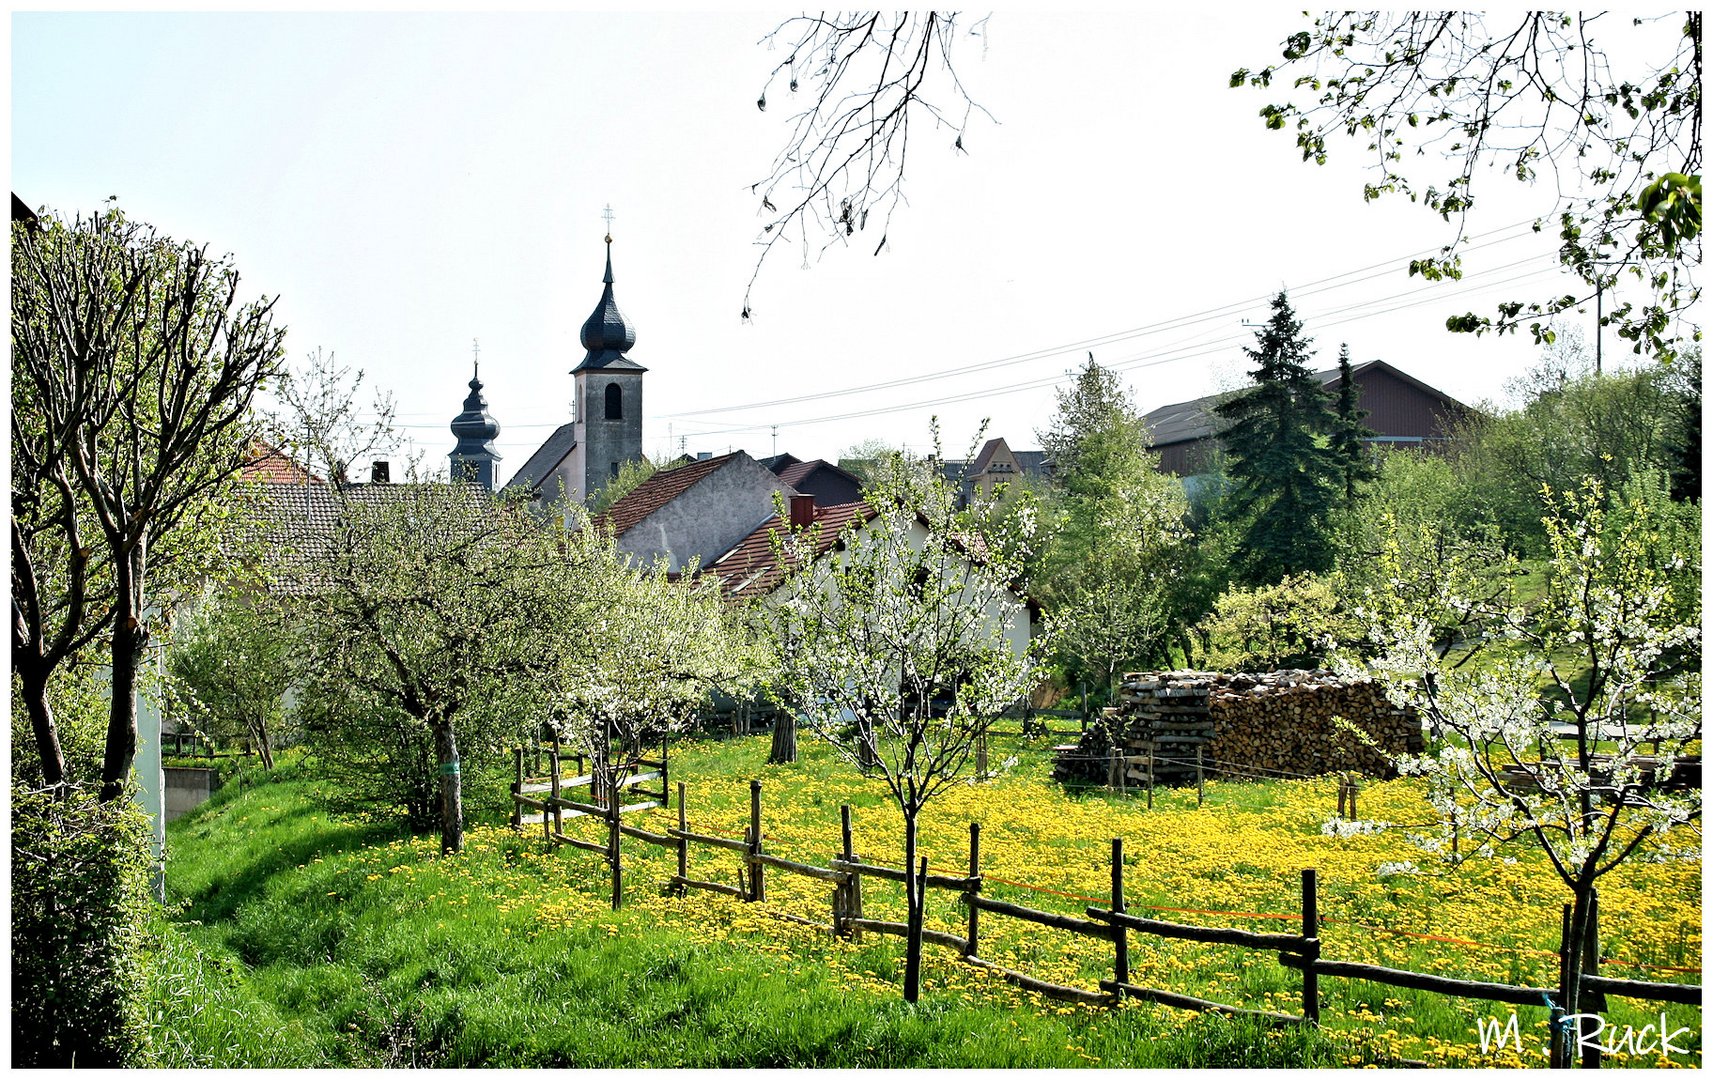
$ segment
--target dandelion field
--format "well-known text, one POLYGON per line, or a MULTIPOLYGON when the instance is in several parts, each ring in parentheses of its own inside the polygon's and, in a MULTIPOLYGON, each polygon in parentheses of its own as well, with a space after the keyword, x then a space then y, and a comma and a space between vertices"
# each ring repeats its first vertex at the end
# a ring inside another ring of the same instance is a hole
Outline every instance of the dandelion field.
MULTIPOLYGON (((1323 976, 1321 1031, 1267 1031, 1251 1024, 1133 1001, 1115 1009, 1053 1002, 1009 985, 932 944, 925 946, 922 1002, 901 1002, 902 940, 868 933, 851 943, 779 916, 830 922, 831 884, 769 869, 763 904, 703 893, 664 895, 676 854, 628 838, 624 843, 625 908, 612 912, 606 865, 596 856, 476 822, 460 855, 441 859, 435 839, 406 837, 390 824, 329 818, 310 768, 280 780, 219 799, 169 829, 169 907, 152 998, 162 1065, 578 1065, 1000 1067, 1427 1064, 1449 1066, 1543 1065, 1546 1008, 1518 1009, 1524 1052, 1482 1053, 1476 1020, 1508 1017, 1512 1007, 1323 976)), ((921 847, 935 873, 967 872, 969 822, 982 823, 983 895, 1075 916, 1108 900, 1111 837, 1125 838, 1125 889, 1131 911, 1166 920, 1292 933, 1304 866, 1318 869, 1323 956, 1485 981, 1554 986, 1562 890, 1526 849, 1447 872, 1395 830, 1340 838, 1321 832, 1336 803, 1336 781, 1209 783, 1200 809, 1193 790, 1156 793, 1155 805, 1098 792, 1070 795, 1050 781, 1046 747, 1019 743, 1016 766, 998 779, 953 787, 925 811, 921 847)), ((865 779, 807 739, 796 765, 766 766, 763 737, 675 747, 672 778, 686 781, 689 829, 736 838, 748 826, 750 778, 762 780, 765 850, 823 867, 839 850, 839 804, 852 805, 856 851, 867 861, 899 864, 902 827, 880 781, 865 779)), ((1701 866, 1698 858, 1634 863, 1602 881, 1602 950, 1619 978, 1700 982, 1701 866)), ((1267 953, 1131 934, 1131 982, 1247 1007, 1300 1013, 1301 976, 1267 953)), ((981 956, 1040 978, 1089 988, 1113 974, 1110 943, 983 914, 981 956)), ((1365 785, 1364 818, 1425 823, 1427 806, 1413 780, 1365 785)), ((1672 1005, 1664 1012, 1691 1054, 1609 1056, 1610 1065, 1699 1066, 1700 1009, 1672 1005)), ((737 855, 692 844, 689 876, 737 884, 737 855)), ((866 917, 903 921, 902 886, 864 881, 866 917)), ((968 915, 951 892, 929 891, 928 925, 961 935, 968 915)), ((1659 1024, 1659 1006, 1612 997, 1604 1016, 1614 1026, 1659 1024)), ((626 816, 651 832, 676 823, 676 808, 626 816)), ((579 818, 566 831, 601 840, 601 823, 579 818)))

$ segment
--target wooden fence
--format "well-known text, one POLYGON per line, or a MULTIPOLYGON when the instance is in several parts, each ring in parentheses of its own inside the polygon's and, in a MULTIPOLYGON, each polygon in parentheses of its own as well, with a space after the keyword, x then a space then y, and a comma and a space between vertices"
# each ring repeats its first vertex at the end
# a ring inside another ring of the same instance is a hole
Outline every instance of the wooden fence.
MULTIPOLYGON (((622 899, 621 836, 627 833, 642 839, 657 839, 657 835, 623 824, 621 815, 669 805, 669 761, 666 744, 662 742, 659 759, 647 759, 634 754, 620 763, 563 749, 557 733, 550 733, 545 743, 538 741, 533 751, 537 775, 525 776, 526 748, 514 749, 514 779, 511 787, 513 806, 510 826, 520 834, 525 825, 541 824, 544 840, 550 848, 562 844, 600 854, 610 866, 613 909, 619 909, 622 899), (564 820, 584 816, 605 819, 608 833, 606 843, 595 843, 565 834, 564 820), (587 787, 590 793, 588 801, 569 798, 566 793, 587 787), (567 778, 563 773, 565 762, 575 762, 575 774, 567 778), (658 792, 639 786, 654 780, 661 782, 658 792), (544 752, 549 763, 545 776, 538 773, 544 752), (643 795, 644 801, 625 803, 628 795, 643 795)), ((611 750, 602 746, 598 754, 611 754, 611 750)))
MULTIPOLYGON (((1138 916, 1127 909, 1123 878, 1124 840, 1112 838, 1110 903, 1086 907, 1082 918, 983 896, 980 824, 969 826, 968 873, 933 873, 925 857, 917 871, 924 888, 956 892, 968 914, 964 935, 924 927, 923 941, 955 950, 966 963, 990 971, 1011 984, 1059 1000, 1109 1005, 1131 997, 1179 1008, 1253 1019, 1271 1025, 1319 1024, 1321 1011, 1320 977, 1347 978, 1472 999, 1536 1007, 1565 1000, 1570 907, 1565 906, 1558 986, 1532 987, 1459 979, 1368 964, 1325 959, 1322 955, 1316 869, 1301 871, 1301 911, 1282 917, 1301 921, 1298 933, 1271 933, 1173 922, 1138 916), (1130 933, 1271 952, 1301 976, 1301 1015, 1238 1006, 1133 983, 1129 965, 1130 933), (979 956, 983 915, 1020 921, 1112 943, 1113 978, 1098 980, 1098 990, 1055 983, 993 963, 979 956)), ((906 936, 908 924, 868 918, 864 910, 864 880, 905 884, 908 871, 863 859, 855 850, 850 806, 840 807, 841 848, 825 867, 778 857, 764 851, 762 783, 750 780, 750 821, 742 839, 696 832, 689 829, 684 783, 677 783, 677 827, 656 833, 622 824, 613 809, 558 800, 559 804, 606 816, 611 826, 606 846, 548 833, 550 839, 602 854, 612 865, 613 908, 622 904, 618 859, 620 835, 676 851, 677 865, 668 887, 680 895, 697 889, 732 896, 747 902, 765 902, 767 870, 801 875, 834 884, 829 921, 823 922, 776 911, 774 915, 857 941, 866 932, 906 936), (694 844, 731 852, 738 857, 738 886, 688 876, 689 849, 694 844)), ((1587 939, 1579 945, 1596 968, 1582 976, 1582 990, 1603 1008, 1602 994, 1699 1006, 1701 986, 1605 978, 1598 974, 1598 901, 1587 939)), ((1567 1039, 1553 1043, 1553 1064, 1568 1066, 1572 1049, 1567 1039)), ((1583 1050, 1583 1064, 1599 1064, 1599 1050, 1583 1050)), ((519 803, 539 806, 517 795, 519 803)))

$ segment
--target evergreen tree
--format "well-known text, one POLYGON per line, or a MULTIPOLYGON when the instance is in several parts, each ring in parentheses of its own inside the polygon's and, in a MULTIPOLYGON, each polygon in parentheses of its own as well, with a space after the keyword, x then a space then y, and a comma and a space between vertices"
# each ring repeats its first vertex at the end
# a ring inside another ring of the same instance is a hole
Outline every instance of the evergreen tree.
POLYGON ((1256 386, 1215 408, 1227 425, 1222 434, 1232 488, 1229 506, 1242 524, 1237 568, 1240 581, 1247 584, 1270 584, 1291 573, 1324 571, 1331 565, 1333 553, 1327 514, 1341 499, 1344 472, 1327 438, 1333 423, 1326 392, 1307 367, 1310 339, 1305 338, 1283 291, 1273 300, 1273 315, 1257 335, 1257 348, 1245 350, 1256 366, 1252 374, 1256 386))
POLYGON ((1375 434, 1361 422, 1368 412, 1357 407, 1358 392, 1354 382, 1347 344, 1341 344, 1339 359, 1339 381, 1330 446, 1337 457, 1343 474, 1346 503, 1355 502, 1358 486, 1376 478, 1377 470, 1365 441, 1375 434))

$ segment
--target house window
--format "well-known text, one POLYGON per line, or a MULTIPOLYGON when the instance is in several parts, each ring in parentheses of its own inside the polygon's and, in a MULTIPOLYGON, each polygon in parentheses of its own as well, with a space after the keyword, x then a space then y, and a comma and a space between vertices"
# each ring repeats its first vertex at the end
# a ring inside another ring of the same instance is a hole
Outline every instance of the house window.
POLYGON ((610 463, 610 477, 613 479, 617 479, 620 469, 620 463, 615 461, 610 463))
POLYGON ((605 418, 610 421, 623 419, 622 406, 622 393, 620 385, 616 383, 609 383, 605 389, 605 418))

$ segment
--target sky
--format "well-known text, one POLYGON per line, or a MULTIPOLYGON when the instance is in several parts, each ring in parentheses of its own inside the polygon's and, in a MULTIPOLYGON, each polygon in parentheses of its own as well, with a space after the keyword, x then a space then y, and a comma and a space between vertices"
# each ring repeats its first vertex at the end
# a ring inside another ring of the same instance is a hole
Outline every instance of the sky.
POLYGON ((913 127, 905 196, 878 257, 871 234, 852 246, 780 245, 760 269, 748 324, 740 317, 762 219, 752 188, 784 144, 792 103, 778 91, 765 112, 755 101, 780 52, 761 43, 779 16, 714 12, 461 14, 21 13, 11 16, 11 188, 29 204, 68 216, 97 210, 110 195, 130 216, 234 258, 249 295, 275 296, 292 363, 324 349, 394 395, 399 431, 430 468, 443 470, 476 351, 506 479, 569 413, 580 326, 599 300, 609 205, 616 299, 638 334, 630 356, 644 365, 644 451, 652 457, 733 449, 831 459, 867 438, 926 451, 936 416, 946 456, 959 458, 982 430, 1024 450, 1051 424, 1055 389, 1089 355, 1122 373, 1143 411, 1238 385, 1272 294, 1286 288, 1325 368, 1346 341, 1356 362, 1382 358, 1466 403, 1495 399, 1538 358, 1532 341, 1448 334, 1446 316, 1569 291, 1549 242, 1526 225, 1553 205, 1551 192, 1483 175, 1463 282, 1425 285, 1404 267, 1452 238, 1455 228, 1408 202, 1363 202, 1360 146, 1334 142, 1328 166, 1303 164, 1289 134, 1264 130, 1261 90, 1227 88, 1232 69, 1267 64, 1302 20, 1295 12, 1184 6, 1168 14, 996 14, 957 43, 960 76, 983 109, 953 150, 954 130, 913 127))

